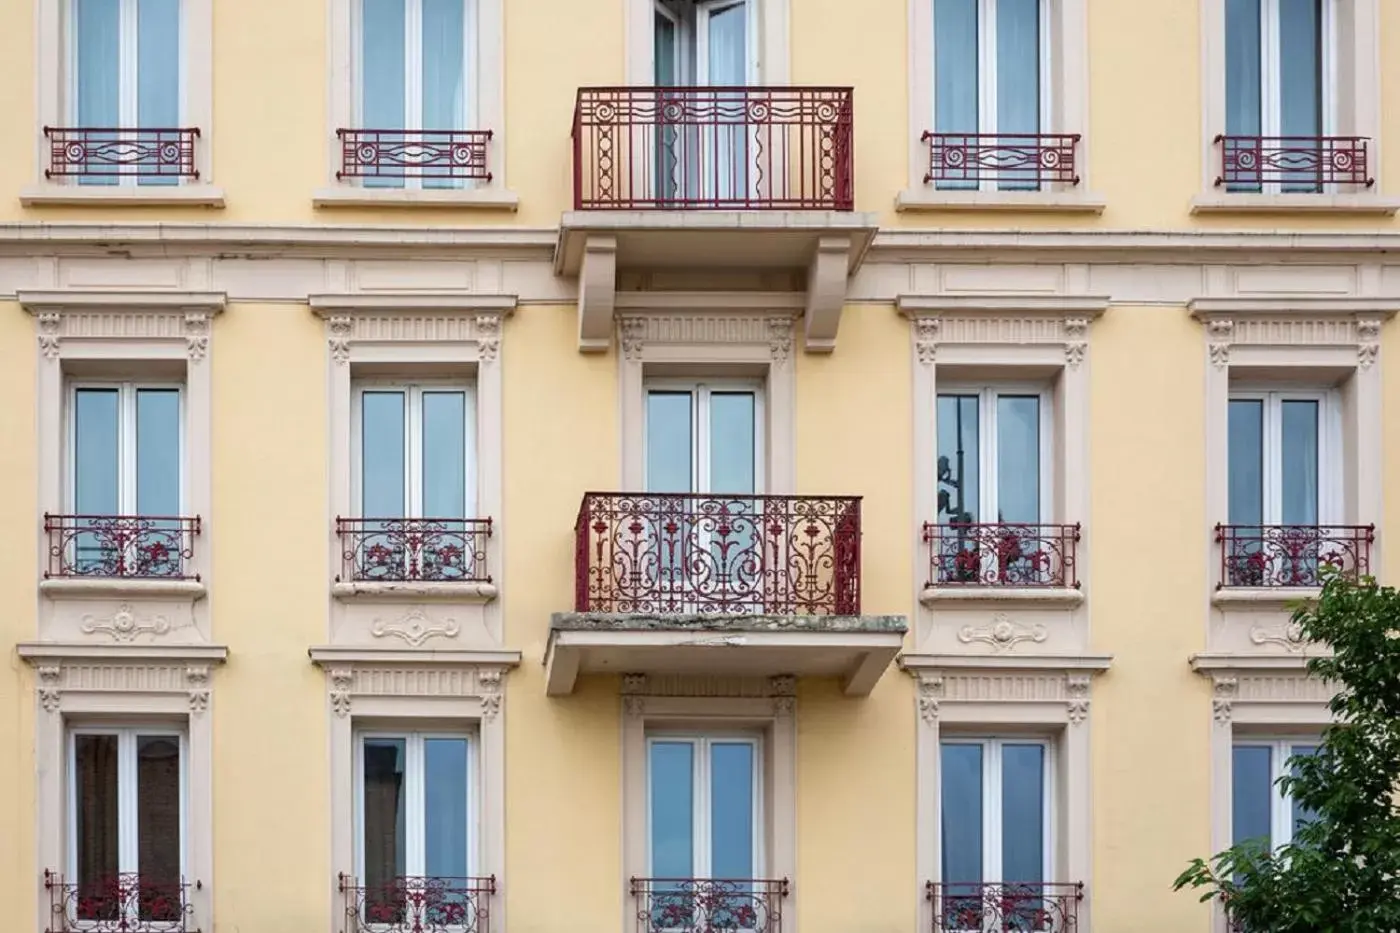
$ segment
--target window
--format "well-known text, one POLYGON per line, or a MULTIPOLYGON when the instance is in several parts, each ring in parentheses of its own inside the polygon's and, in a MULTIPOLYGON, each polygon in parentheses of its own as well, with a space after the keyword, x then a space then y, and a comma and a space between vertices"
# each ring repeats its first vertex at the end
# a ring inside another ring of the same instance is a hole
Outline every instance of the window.
MULTIPOLYGON (((1040 133, 1048 118, 1048 77, 1049 19, 1044 0, 933 0, 934 130, 955 146, 976 146, 975 135, 1014 136, 1040 133)), ((971 166, 960 176, 938 182, 940 188, 965 188, 1036 189, 1036 169, 1000 169, 983 173, 971 166)), ((1000 147, 1015 147, 1017 139, 1002 139, 1000 147)))
POLYGON ((1048 470, 1049 406, 1043 392, 1033 390, 981 389, 938 394, 938 518, 940 523, 1039 523, 1045 516, 1050 498, 1047 490, 1048 470))
POLYGON ((185 762, 184 739, 179 732, 160 728, 116 729, 83 728, 70 732, 69 759, 70 763, 69 874, 74 880, 77 896, 70 899, 73 921, 122 922, 172 922, 182 920, 185 900, 183 884, 184 864, 185 762))
MULTIPOLYGON (((475 0, 358 0, 355 47, 359 53, 355 68, 357 127, 379 131, 462 130, 471 126, 476 118, 476 75, 475 0)), ((395 173, 384 152, 375 158, 381 174, 363 179, 365 186, 410 187, 460 187, 462 180, 446 177, 406 177, 404 172, 395 173)), ((412 165, 422 156, 404 150, 401 164, 412 165)), ((403 144, 405 149, 414 142, 397 137, 385 146, 403 144)))
POLYGON ((1232 774, 1232 844, 1256 840, 1275 849, 1291 841, 1296 830, 1311 819, 1310 813, 1284 794, 1277 781, 1287 773, 1290 758, 1317 754, 1316 739, 1304 740, 1236 741, 1233 747, 1232 774))
POLYGON ((653 736, 648 741, 649 805, 649 866, 653 879, 759 879, 762 875, 760 742, 756 737, 686 736, 653 736))
POLYGON ((470 387, 449 384, 391 385, 364 384, 356 389, 357 498, 363 518, 461 519, 469 517, 475 507, 474 394, 470 387))
POLYGON ((475 813, 474 742, 466 735, 411 732, 394 734, 366 733, 360 737, 360 756, 358 824, 358 861, 371 904, 376 896, 388 896, 403 878, 467 879, 475 869, 475 813))
POLYGON ((762 410, 760 393, 756 387, 738 383, 715 383, 711 384, 655 382, 648 388, 646 402, 646 466, 647 488, 649 492, 682 492, 753 495, 759 491, 762 410))
POLYGON ((751 84, 755 78, 756 1, 752 0, 656 0, 654 11, 654 77, 657 86, 743 86, 751 84))
MULTIPOLYGON (((182 126, 183 83, 182 79, 181 0, 71 0, 69 56, 71 81, 69 91, 70 119, 82 128, 111 130, 160 129, 168 130, 182 126)), ((138 160, 109 147, 124 137, 116 132, 87 138, 88 145, 109 153, 110 160, 127 163, 128 177, 85 175, 78 180, 84 184, 114 184, 124 180, 144 184, 178 184, 178 176, 137 174, 137 162, 147 166, 171 162, 165 155, 143 154, 138 160)), ((145 147, 150 139, 132 137, 130 145, 145 147)))

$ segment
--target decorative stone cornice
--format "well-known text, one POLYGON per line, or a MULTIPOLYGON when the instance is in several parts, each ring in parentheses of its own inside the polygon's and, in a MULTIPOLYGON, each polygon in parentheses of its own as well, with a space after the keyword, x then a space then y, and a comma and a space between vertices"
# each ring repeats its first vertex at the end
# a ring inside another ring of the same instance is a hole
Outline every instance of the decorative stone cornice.
POLYGON ((1047 722, 1060 721, 1075 727, 1088 721, 1092 677, 1107 670, 1111 663, 1111 657, 1098 655, 1059 655, 993 656, 904 654, 899 664, 916 679, 918 712, 925 723, 932 725, 954 705, 964 705, 993 721, 1017 705, 1034 704, 1036 709, 1048 711, 1058 705, 1061 719, 1046 711, 1047 722))
POLYGON ((1334 692, 1333 688, 1308 673, 1306 657, 1301 653, 1258 655, 1224 654, 1196 654, 1189 659, 1191 669, 1211 679, 1213 716, 1216 722, 1224 724, 1243 718, 1250 721, 1253 710, 1270 710, 1262 721, 1275 722, 1282 715, 1295 717, 1304 722, 1326 721, 1329 717, 1327 705, 1334 692))
POLYGON ((1057 345, 1063 348, 1065 365, 1076 370, 1085 362, 1088 349, 1088 334, 1091 323, 1106 311, 1110 299, 1105 296, 1060 295, 1052 296, 1012 294, 951 295, 901 294, 895 300, 897 310, 911 320, 916 360, 922 365, 933 365, 939 344, 990 345, 1057 345))
POLYGON ((350 716, 357 697, 404 698, 445 698, 477 701, 483 719, 490 720, 500 713, 503 697, 503 677, 506 672, 520 663, 521 653, 501 650, 481 651, 434 651, 429 653, 411 649, 399 650, 321 646, 309 649, 310 658, 326 672, 329 704, 334 713, 341 717, 350 716))
POLYGON ((1218 370, 1228 367, 1232 346, 1287 347, 1356 347, 1358 368, 1366 370, 1378 360, 1382 324, 1400 311, 1400 298, 1304 296, 1282 298, 1224 297, 1192 299, 1187 306, 1191 316, 1204 324, 1210 361, 1218 370))
POLYGON ((209 707, 212 685, 212 667, 227 660, 227 647, 216 645, 98 645, 87 643, 29 642, 18 645, 18 654, 36 670, 36 701, 45 713, 55 714, 61 712, 68 697, 97 694, 130 698, 134 706, 144 705, 149 700, 183 695, 191 715, 202 715, 209 707))
POLYGON ((184 340, 188 359, 197 363, 205 360, 209 347, 212 317, 225 308, 226 296, 223 292, 164 291, 129 291, 77 288, 73 289, 23 290, 16 293, 17 300, 36 320, 38 350, 46 359, 55 360, 61 356, 64 341, 68 339, 141 342, 184 340))
POLYGON ((328 352, 335 363, 344 364, 352 359, 355 345, 363 343, 462 344, 474 351, 477 362, 489 363, 497 361, 503 329, 502 319, 513 311, 517 304, 517 296, 455 291, 386 292, 319 294, 307 296, 311 309, 326 322, 328 352))

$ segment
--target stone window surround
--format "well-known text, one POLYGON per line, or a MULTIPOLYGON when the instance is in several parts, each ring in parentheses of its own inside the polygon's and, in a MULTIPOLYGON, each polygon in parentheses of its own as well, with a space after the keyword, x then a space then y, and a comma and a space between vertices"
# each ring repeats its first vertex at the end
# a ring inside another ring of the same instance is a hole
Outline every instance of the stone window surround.
MULTIPOLYGON (((796 677, 774 676, 764 682, 751 679, 696 676, 651 677, 630 673, 622 677, 622 727, 623 866, 620 880, 624 901, 622 933, 632 933, 634 925, 628 879, 648 876, 648 768, 647 729, 670 723, 692 728, 747 729, 763 733, 763 811, 767 841, 763 876, 773 879, 796 879, 796 677)), ((790 896, 783 905, 784 923, 790 929, 798 928, 797 898, 790 896)))
POLYGON ((200 174, 197 181, 168 186, 81 186, 46 180, 44 173, 50 155, 42 127, 71 125, 65 98, 68 86, 65 18, 70 0, 34 0, 37 33, 36 56, 37 106, 36 110, 34 182, 21 191, 20 200, 24 206, 73 203, 99 203, 105 205, 193 205, 224 207, 224 192, 210 183, 213 176, 212 76, 213 66, 213 0, 183 0, 181 48, 183 89, 181 126, 198 128, 201 134, 195 149, 195 164, 200 174))
POLYGON ((932 908, 924 896, 924 883, 942 877, 938 841, 941 837, 939 767, 941 734, 947 725, 951 734, 978 735, 1008 731, 1040 736, 1052 740, 1056 792, 1052 820, 1056 877, 1047 880, 1084 883, 1086 896, 1079 906, 1078 933, 1091 933, 1092 871, 1092 777, 1090 700, 1093 676, 1109 670, 1111 656, 1098 655, 971 658, 906 653, 899 663, 916 680, 916 860, 919 929, 932 929, 932 908))
MULTIPOLYGON (((747 0, 757 5, 759 41, 757 47, 758 85, 779 86, 789 84, 789 37, 790 33, 789 0, 747 0)), ((651 86, 655 84, 654 55, 654 0, 624 0, 624 28, 626 55, 626 81, 631 86, 651 86)))
POLYGON ((377 726, 408 728, 426 722, 455 722, 476 732, 479 747, 477 764, 479 828, 476 866, 478 876, 495 876, 498 891, 490 900, 492 927, 505 929, 505 681, 507 672, 521 663, 519 651, 439 651, 427 655, 409 650, 353 649, 322 646, 309 649, 309 658, 325 672, 327 691, 327 717, 330 739, 331 872, 326 882, 331 905, 329 933, 340 931, 344 908, 337 878, 339 873, 354 874, 356 861, 355 758, 355 730, 367 720, 377 726))
POLYGON ((622 489, 645 489, 645 381, 649 376, 674 374, 679 367, 692 376, 697 368, 712 365, 724 375, 743 369, 753 376, 762 373, 766 427, 763 446, 767 456, 764 492, 771 495, 792 494, 795 488, 795 400, 794 325, 801 312, 804 297, 799 294, 748 292, 618 292, 617 299, 618 356, 622 435, 622 489))
MULTIPOLYGON (((39 868, 65 870, 68 839, 66 733, 71 724, 120 718, 161 720, 185 731, 188 754, 184 838, 187 880, 203 882, 200 889, 191 888, 188 895, 194 911, 191 926, 207 928, 213 919, 213 774, 211 706, 214 680, 212 669, 227 659, 226 646, 117 647, 28 642, 18 645, 18 654, 34 669, 36 678, 35 766, 36 782, 36 855, 39 868)), ((40 876, 36 881, 36 933, 45 933, 51 913, 49 895, 40 876)))
POLYGON ((1192 200, 1192 213, 1261 211, 1362 212, 1394 214, 1400 206, 1400 200, 1380 197, 1382 154, 1380 99, 1380 0, 1344 0, 1336 3, 1334 71, 1335 116, 1331 133, 1369 137, 1368 158, 1375 184, 1368 189, 1333 193, 1305 194, 1227 193, 1213 183, 1220 172, 1220 153, 1214 137, 1225 132, 1226 104, 1225 80, 1226 70, 1225 14, 1226 0, 1201 0, 1202 157, 1201 193, 1192 200))
POLYGON ((315 190, 312 202, 321 208, 379 206, 501 209, 515 211, 519 198, 506 187, 506 133, 504 31, 504 0, 472 0, 475 4, 476 56, 472 63, 476 88, 476 102, 471 129, 491 130, 492 137, 487 146, 487 164, 492 176, 491 182, 463 189, 368 189, 355 185, 343 185, 335 180, 340 167, 340 144, 335 129, 354 126, 353 4, 358 0, 329 0, 328 33, 329 77, 326 149, 327 155, 326 186, 315 190))
POLYGON ((1091 170, 1088 145, 1089 105, 1087 22, 1086 0, 1043 0, 1050 10, 1049 70, 1050 120, 1044 132, 1080 134, 1076 163, 1081 182, 1075 186, 1058 185, 1036 192, 996 191, 940 191, 923 181, 928 169, 929 147, 921 138, 924 131, 931 129, 934 104, 933 0, 908 0, 909 78, 908 187, 896 196, 896 210, 1010 210, 1102 213, 1106 203, 1102 197, 1089 193, 1091 170))
POLYGON ((1081 295, 1046 296, 1015 294, 957 295, 900 295, 896 298, 896 309, 910 320, 913 390, 915 488, 913 497, 914 571, 922 607, 915 645, 923 645, 930 636, 932 623, 929 608, 940 600, 1051 603, 1081 607, 1088 581, 1090 529, 1084 526, 1077 551, 1079 590, 1030 591, 1016 588, 959 589, 954 592, 925 587, 928 565, 927 545, 922 541, 922 525, 937 514, 936 482, 932 482, 937 455, 937 369, 940 364, 960 367, 1059 368, 1060 376, 1055 389, 1059 457, 1053 468, 1058 521, 1085 522, 1089 513, 1088 440, 1090 383, 1088 341, 1090 324, 1107 310, 1107 297, 1081 295))

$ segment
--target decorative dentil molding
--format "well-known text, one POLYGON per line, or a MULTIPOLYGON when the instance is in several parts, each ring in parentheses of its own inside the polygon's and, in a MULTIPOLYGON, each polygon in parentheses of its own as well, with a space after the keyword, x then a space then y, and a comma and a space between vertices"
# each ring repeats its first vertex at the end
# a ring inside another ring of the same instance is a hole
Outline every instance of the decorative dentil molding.
POLYGON ((1087 358, 1089 326, 1107 310, 1108 297, 1075 295, 1051 296, 1008 293, 967 295, 898 295, 895 302, 898 311, 910 319, 916 358, 921 366, 933 365, 939 344, 990 345, 1057 345, 1063 348, 1066 367, 1079 369, 1087 358))
POLYGON ((990 646, 997 652, 1009 652, 1022 642, 1037 644, 1044 643, 1048 638, 1048 631, 1042 623, 1027 625, 1013 621, 1004 613, 999 612, 994 614, 990 623, 985 626, 964 625, 957 635, 958 640, 965 645, 975 642, 985 643, 990 646))
POLYGON ((1292 653, 1302 653, 1308 645, 1300 625, 1294 621, 1290 620, 1279 623, 1271 624, 1257 622, 1252 625, 1249 634, 1250 641, 1259 647, 1267 644, 1277 645, 1292 653))
POLYGON ((157 637, 166 635, 172 626, 163 614, 139 618, 130 603, 121 603, 110 616, 99 617, 89 614, 83 616, 81 631, 87 634, 106 634, 116 642, 130 642, 142 635, 157 637))
POLYGON ((517 306, 514 295, 489 295, 449 291, 445 292, 385 292, 338 294, 310 294, 307 300, 313 311, 325 321, 328 350, 333 362, 347 365, 357 343, 393 344, 398 343, 454 343, 475 345, 478 362, 492 363, 498 359, 503 331, 503 318, 517 306))
POLYGON ((398 637, 412 647, 420 647, 429 640, 436 637, 455 638, 460 632, 460 627, 454 619, 450 618, 437 622, 432 621, 422 607, 411 607, 401 618, 394 620, 375 618, 370 629, 371 635, 376 638, 398 637))
POLYGON ((35 665, 38 679, 36 692, 39 705, 44 712, 54 714, 61 711, 64 693, 95 693, 148 696, 186 694, 190 715, 201 715, 207 711, 211 697, 213 660, 191 658, 187 660, 127 660, 114 655, 110 657, 76 657, 55 663, 42 661, 35 665))
POLYGON ((164 289, 149 291, 67 288, 42 291, 17 291, 16 298, 36 319, 38 349, 44 358, 56 361, 62 354, 63 342, 69 338, 124 341, 183 340, 188 358, 193 362, 202 362, 208 354, 212 317, 224 309, 227 297, 223 292, 200 292, 164 289))
POLYGON ((765 346, 774 365, 784 365, 790 360, 794 344, 794 313, 766 314, 756 309, 754 313, 730 312, 700 312, 685 310, 647 311, 637 310, 616 316, 618 342, 624 359, 630 362, 643 362, 647 347, 671 345, 733 346, 738 345, 765 346))
POLYGON ((1395 314, 1400 301, 1365 297, 1322 297, 1301 295, 1292 297, 1269 297, 1195 298, 1186 303, 1191 315, 1204 324, 1210 363, 1219 370, 1229 366, 1232 346, 1278 347, 1355 347, 1359 370, 1370 369, 1378 359, 1382 325, 1395 314))

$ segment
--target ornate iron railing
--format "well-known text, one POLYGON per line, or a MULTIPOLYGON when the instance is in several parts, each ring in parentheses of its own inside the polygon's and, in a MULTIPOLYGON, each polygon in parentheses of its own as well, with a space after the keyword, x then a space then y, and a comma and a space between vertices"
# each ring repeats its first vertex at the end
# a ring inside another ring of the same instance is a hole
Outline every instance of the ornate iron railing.
POLYGON ((1370 573, 1370 552, 1374 537, 1374 526, 1262 525, 1221 525, 1216 525, 1216 541, 1220 548, 1221 570, 1218 587, 1321 587, 1324 568, 1355 577, 1370 573))
POLYGON ((203 888, 200 882, 157 880, 134 873, 122 873, 90 881, 70 882, 57 872, 45 870, 44 885, 50 896, 50 916, 45 933, 193 933, 193 906, 189 897, 191 891, 203 888))
POLYGON ((1047 183, 1075 185, 1081 181, 1077 172, 1076 152, 1081 136, 1077 134, 955 134, 926 131, 920 138, 929 145, 929 167, 924 183, 997 181, 1008 187, 1034 188, 1047 183))
POLYGON ((978 586, 1077 588, 1077 548, 1081 530, 1079 524, 961 523, 943 524, 925 523, 924 540, 929 545, 930 566, 928 587, 978 586))
POLYGON ((1319 191, 1329 184, 1371 187, 1375 182, 1369 173, 1368 138, 1343 136, 1280 136, 1276 137, 1219 135, 1214 140, 1221 150, 1221 172, 1214 183, 1237 191, 1260 187, 1263 183, 1278 183, 1286 191, 1319 191))
POLYGON ((853 210, 853 89, 824 87, 604 87, 579 89, 573 123, 575 209, 660 210, 853 210))
POLYGON ((576 610, 582 612, 857 615, 860 611, 860 498, 636 493, 585 493, 576 521, 576 610))
POLYGON ((1077 929, 1078 911, 1084 895, 1083 883, 1020 882, 1016 883, 931 883, 926 884, 926 896, 932 904, 932 933, 966 933, 970 931, 1013 931, 1017 933, 1074 933, 1077 929))
POLYGON ((788 880, 659 878, 632 878, 631 893, 636 903, 637 933, 782 933, 782 901, 790 894, 788 880))
POLYGON ((341 128, 336 130, 341 148, 341 166, 336 179, 368 178, 475 179, 489 181, 492 177, 487 164, 488 145, 493 135, 492 130, 398 130, 341 128))
POLYGON ((199 128, 129 128, 53 127, 47 126, 42 129, 49 142, 49 166, 45 171, 45 178, 80 176, 98 178, 153 177, 198 179, 199 175, 195 159, 195 142, 200 136, 199 128))
POLYGON ((202 532, 200 517, 93 515, 59 515, 45 513, 44 530, 48 538, 49 564, 44 574, 45 578, 114 577, 156 579, 198 579, 198 575, 190 572, 194 538, 202 532))
POLYGON ((342 873, 339 877, 339 888, 344 901, 345 928, 341 933, 490 933, 490 899, 496 892, 496 877, 397 877, 378 884, 366 885, 359 879, 342 873))
POLYGON ((426 518, 338 518, 336 522, 336 531, 341 543, 343 567, 336 582, 490 582, 485 546, 492 532, 492 519, 426 518))

